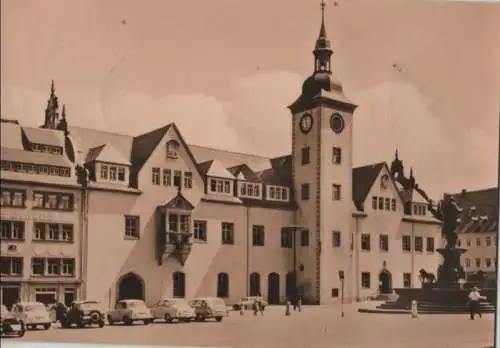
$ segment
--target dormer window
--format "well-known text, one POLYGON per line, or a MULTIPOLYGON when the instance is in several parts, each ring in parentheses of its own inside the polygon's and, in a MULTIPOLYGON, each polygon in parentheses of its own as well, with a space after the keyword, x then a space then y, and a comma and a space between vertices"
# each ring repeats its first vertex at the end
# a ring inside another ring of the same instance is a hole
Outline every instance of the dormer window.
POLYGON ((128 170, 127 167, 122 165, 106 164, 98 163, 96 170, 99 175, 98 177, 98 181, 102 182, 115 183, 119 183, 117 182, 123 183, 127 181, 126 178, 128 170))
POLYGON ((268 185, 267 188, 267 195, 266 193, 267 200, 276 201, 283 201, 287 202, 289 199, 289 188, 287 187, 271 185, 268 185))
POLYGON ((170 140, 166 145, 167 154, 167 158, 175 159, 178 158, 179 152, 179 143, 175 140, 170 140))
POLYGON ((229 179, 215 178, 210 178, 209 183, 209 192, 212 193, 220 194, 224 194, 228 195, 232 193, 232 187, 231 182, 233 182, 229 179))
POLYGON ((240 182, 238 184, 239 193, 239 197, 246 198, 252 198, 261 199, 262 197, 262 193, 261 184, 256 183, 240 182))
POLYGON ((426 206, 425 204, 415 203, 413 205, 413 215, 418 215, 425 216, 427 212, 426 206))

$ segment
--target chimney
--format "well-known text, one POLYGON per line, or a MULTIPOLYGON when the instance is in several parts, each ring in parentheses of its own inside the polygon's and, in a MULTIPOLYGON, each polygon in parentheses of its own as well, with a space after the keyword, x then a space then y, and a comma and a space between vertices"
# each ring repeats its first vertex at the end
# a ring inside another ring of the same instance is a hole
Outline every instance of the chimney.
POLYGON ((462 196, 466 194, 467 192, 467 190, 466 189, 462 189, 461 192, 461 194, 462 196))

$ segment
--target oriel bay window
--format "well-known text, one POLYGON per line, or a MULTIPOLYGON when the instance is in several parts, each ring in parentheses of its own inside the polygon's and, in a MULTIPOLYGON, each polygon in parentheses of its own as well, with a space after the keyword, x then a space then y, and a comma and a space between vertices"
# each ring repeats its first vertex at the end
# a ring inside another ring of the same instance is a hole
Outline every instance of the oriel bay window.
POLYGON ((166 237, 167 244, 175 245, 181 247, 185 244, 188 244, 190 241, 190 227, 191 219, 190 215, 184 213, 168 212, 167 215, 167 226, 166 237))
POLYGON ((75 258, 54 258, 34 257, 31 261, 31 274, 34 276, 58 276, 71 277, 75 275, 75 258))

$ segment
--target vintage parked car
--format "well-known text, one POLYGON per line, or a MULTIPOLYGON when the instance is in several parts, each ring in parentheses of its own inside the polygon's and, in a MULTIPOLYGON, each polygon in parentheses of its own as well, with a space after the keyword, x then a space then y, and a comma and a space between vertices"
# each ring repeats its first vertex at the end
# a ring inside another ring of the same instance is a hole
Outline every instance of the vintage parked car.
POLYGON ((50 314, 47 310, 46 306, 40 302, 20 302, 13 305, 12 312, 15 317, 25 325, 26 330, 34 329, 41 325, 47 331, 51 326, 51 319, 50 314))
POLYGON ((1 321, 0 330, 0 334, 5 335, 9 335, 14 334, 20 337, 23 337, 25 333, 25 327, 23 323, 18 319, 17 319, 13 313, 9 312, 5 305, 1 305, 0 319, 1 321))
POLYGON ((196 321, 204 321, 207 319, 214 319, 219 322, 222 322, 223 317, 228 316, 228 310, 226 304, 223 299, 215 297, 205 297, 203 298, 196 298, 189 301, 190 306, 194 308, 196 317, 195 318, 196 321))
POLYGON ((175 320, 185 322, 189 322, 196 318, 195 309, 190 306, 188 302, 184 299, 180 298, 170 298, 161 300, 151 308, 152 314, 155 319, 163 319, 165 322, 170 323, 175 320))
POLYGON ((109 312, 107 318, 110 325, 114 325, 116 323, 121 322, 127 325, 132 325, 136 321, 142 321, 146 325, 150 324, 153 320, 152 313, 143 300, 128 299, 126 300, 121 300, 117 302, 114 309, 109 312))
MULTIPOLYGON (((256 297, 254 296, 251 296, 247 297, 242 297, 239 302, 233 305, 233 309, 235 310, 239 310, 243 307, 244 310, 249 310, 253 309, 255 303, 256 297)), ((262 309, 264 310, 268 303, 267 302, 261 298, 260 302, 261 302, 262 309)))
POLYGON ((73 325, 77 325, 78 327, 82 327, 94 325, 98 325, 101 329, 105 324, 105 317, 104 313, 101 308, 100 303, 96 301, 74 301, 64 316, 61 320, 61 325, 65 328, 69 328, 73 325))

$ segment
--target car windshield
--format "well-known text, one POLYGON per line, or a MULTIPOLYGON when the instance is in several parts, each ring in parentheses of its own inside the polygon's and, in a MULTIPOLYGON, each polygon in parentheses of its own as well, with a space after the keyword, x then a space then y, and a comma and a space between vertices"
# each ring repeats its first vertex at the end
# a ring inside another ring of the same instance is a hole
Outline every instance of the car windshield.
POLYGON ((225 302, 222 299, 216 298, 217 299, 213 299, 212 302, 214 305, 221 306, 225 306, 225 302))
POLYGON ((92 302, 85 302, 77 304, 77 307, 83 310, 88 310, 97 308, 99 304, 99 303, 94 301, 92 302))
POLYGON ((44 305, 40 303, 41 304, 33 304, 27 305, 25 306, 25 310, 26 312, 33 311, 39 311, 43 310, 45 311, 47 310, 45 306, 44 305))

